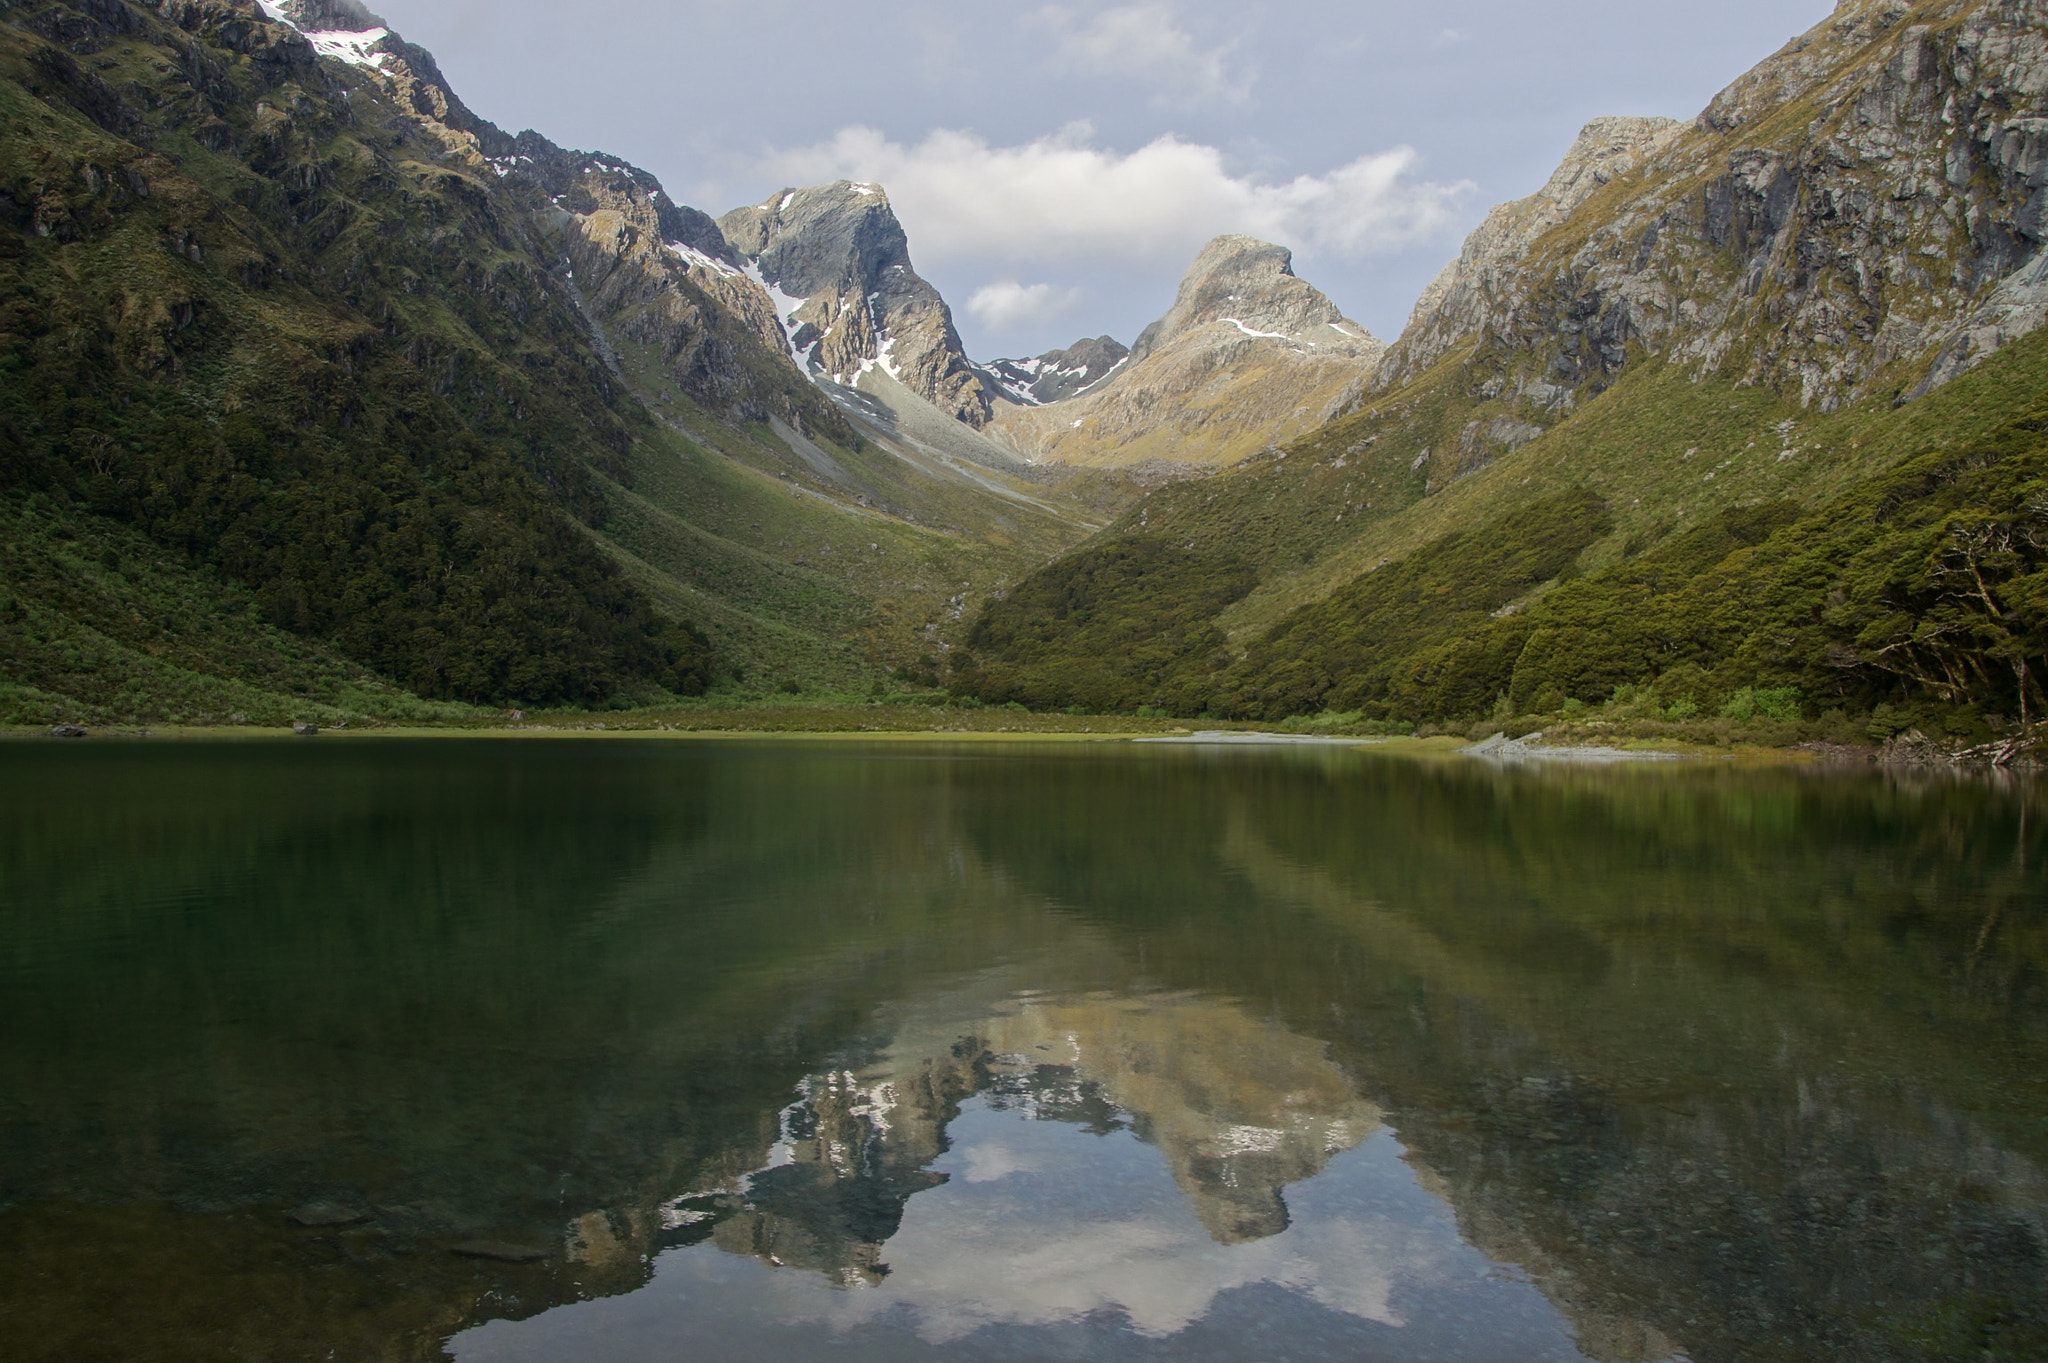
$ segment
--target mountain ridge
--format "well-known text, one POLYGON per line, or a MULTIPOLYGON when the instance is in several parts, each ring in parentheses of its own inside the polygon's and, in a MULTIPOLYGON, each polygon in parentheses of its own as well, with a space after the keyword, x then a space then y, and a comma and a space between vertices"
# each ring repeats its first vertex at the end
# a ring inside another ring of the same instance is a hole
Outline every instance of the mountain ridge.
POLYGON ((1091 512, 864 425, 789 362, 780 321, 707 216, 668 200, 655 178, 614 156, 567 151, 535 133, 508 134, 467 109, 428 55, 351 5, 22 0, 0 15, 0 359, 11 375, 0 396, 0 512, 25 556, 9 560, 0 607, 0 714, 47 721, 426 713, 422 703, 625 703, 734 684, 865 684, 934 665, 934 630, 985 584, 1040 560, 1096 524, 1091 512))
POLYGON ((1080 394, 1102 382, 1126 362, 1130 349, 1107 334, 1077 341, 1071 345, 1025 359, 998 358, 979 367, 994 396, 1026 406, 1044 406, 1080 394))
POLYGON ((998 411, 991 433, 1038 465, 1120 467, 1150 463, 1192 471, 1227 465, 1327 421, 1352 402, 1385 347, 1293 271, 1288 248, 1247 236, 1225 235, 1206 243, 1183 276, 1173 304, 1100 379, 1054 403, 998 411))
POLYGON ((749 677, 856 684, 952 671, 955 688, 983 699, 1275 718, 1327 709, 1465 724, 1513 707, 1594 705, 1633 687, 1667 707, 1795 692, 1807 710, 1951 716, 1980 734, 2047 705, 2035 666, 2041 545, 2031 388, 2048 364, 2048 9, 2038 0, 1854 0, 1731 84, 1693 120, 1596 119, 1535 193, 1490 213, 1387 346, 1347 320, 1271 242, 1219 237, 1195 259, 1170 307, 1129 349, 1102 337, 1025 361, 972 362, 880 187, 848 181, 787 191, 713 221, 624 160, 503 131, 466 108, 432 60, 351 0, 16 1, 0 17, 0 354, 4 516, 21 544, 0 609, 8 714, 143 714, 163 686, 200 714, 259 671, 270 710, 317 704, 649 699, 749 677), (1749 625, 1713 584, 1744 580, 1749 625), (1984 583, 1979 606, 1954 591, 1961 564, 1984 583), (1438 588, 1443 609, 1400 612, 1438 588))
POLYGON ((1800 695, 1804 713, 1896 714, 1987 735, 2042 705, 2037 674, 1999 663, 2042 628, 2032 601, 2047 531, 2019 488, 2045 455, 2028 433, 2044 347, 2038 330, 2048 26, 2041 4, 1859 0, 1736 81, 1691 123, 1596 123, 1538 195, 1496 211, 1420 305, 1347 416, 1212 480, 1156 490, 1113 527, 994 602, 968 634, 957 685, 984 699, 1277 718, 1335 708, 1392 720, 1470 723, 1611 701, 1629 687, 1668 706, 1733 706, 1758 689, 1800 695), (1516 580, 1515 553, 1539 575, 1476 613, 1426 612, 1369 646, 1401 592, 1516 580), (1974 606, 1940 585, 1969 561, 1992 583, 1974 606), (1968 493, 1907 494, 1933 476, 1968 493), (1980 536, 2006 546, 1995 571, 1981 558, 1980 536), (1129 624, 1112 648, 1093 633, 1113 619, 1129 624), (1710 585, 1740 578, 1750 594, 1730 601, 1710 585))
POLYGON ((774 293, 791 354, 803 370, 855 387, 861 374, 879 367, 944 413, 977 430, 988 423, 992 401, 963 348, 945 299, 912 269, 907 238, 879 185, 839 180, 827 185, 777 191, 761 204, 732 210, 717 221, 724 238, 774 293))

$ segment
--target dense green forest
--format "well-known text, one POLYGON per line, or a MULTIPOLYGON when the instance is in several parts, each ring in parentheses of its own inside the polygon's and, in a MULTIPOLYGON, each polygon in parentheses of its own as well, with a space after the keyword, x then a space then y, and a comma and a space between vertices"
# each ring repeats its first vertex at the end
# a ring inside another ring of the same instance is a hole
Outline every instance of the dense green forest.
POLYGON ((126 585, 136 613, 174 621, 211 580, 239 593, 266 623, 427 698, 584 703, 703 690, 715 665, 701 634, 657 612, 589 533, 606 511, 597 476, 620 477, 636 422, 522 224, 471 176, 442 166, 416 123, 352 92, 297 36, 222 6, 189 6, 182 27, 110 5, 43 7, 0 28, 0 286, 0 500, 14 525, 1 625, 11 658, 46 658, 45 677, 90 666, 91 647, 57 585, 79 570, 51 547, 140 532, 129 554, 153 565, 126 585))
POLYGON ((1784 499, 1727 506, 1704 523, 1587 574, 1580 555, 1613 529, 1607 501, 1585 488, 1558 492, 1439 539, 1291 613, 1240 650, 1228 647, 1213 615, 1250 589, 1243 559, 1168 547, 1155 532, 1088 547, 989 607, 973 626, 954 686, 985 701, 1267 720, 1335 712, 1388 721, 1459 723, 1617 703, 1638 717, 1866 715, 1875 737, 1917 726, 1935 734, 1984 735, 2039 716, 2047 703, 2038 662, 2048 651, 2048 401, 1974 439, 1917 455, 1810 507, 1784 499))

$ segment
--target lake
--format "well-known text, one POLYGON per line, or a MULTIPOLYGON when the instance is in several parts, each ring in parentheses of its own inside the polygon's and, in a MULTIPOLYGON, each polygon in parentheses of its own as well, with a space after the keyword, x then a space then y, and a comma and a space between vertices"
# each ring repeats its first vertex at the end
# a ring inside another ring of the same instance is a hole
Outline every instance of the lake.
POLYGON ((290 742, 0 744, 0 1358, 23 1359, 890 1360, 1974 1360, 2048 1357, 2048 834, 2035 784, 1733 765, 1526 771, 1357 750, 780 741, 321 739, 290 742))

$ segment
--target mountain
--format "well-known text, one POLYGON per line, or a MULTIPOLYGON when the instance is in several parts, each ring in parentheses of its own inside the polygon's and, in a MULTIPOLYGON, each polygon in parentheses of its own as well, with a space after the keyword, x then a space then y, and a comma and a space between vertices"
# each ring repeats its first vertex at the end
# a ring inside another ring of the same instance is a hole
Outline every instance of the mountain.
POLYGON ((942 412, 976 429, 988 423, 990 398, 964 351, 945 300, 911 266, 906 235, 879 185, 842 181, 823 186, 779 191, 762 205, 734 210, 718 221, 725 238, 772 292, 793 359, 805 370, 854 387, 862 375, 879 368, 942 412))
MULTIPOLYGON (((714 222, 620 159, 501 130, 465 107, 431 58, 349 0, 193 0, 162 11, 112 0, 21 0, 0 16, 0 538, 0 716, 17 721, 348 717, 458 712, 466 704, 645 702, 731 680, 865 685, 936 664, 939 629, 987 588, 1074 542, 1097 522, 1053 493, 865 420, 793 365, 776 303, 714 222)), ((888 313, 901 346, 925 316, 915 299, 888 313)))
POLYGON ((998 398, 1027 406, 1041 406, 1075 396, 1098 384, 1125 362, 1130 350, 1106 334, 1095 338, 1084 338, 1070 346, 1027 359, 997 359, 979 367, 986 387, 998 398))
POLYGON ((951 670, 956 689, 994 701, 1272 718, 1323 711, 1466 727, 1575 713, 1835 715, 1852 730, 1997 736, 2048 707, 2048 452, 2048 255, 2048 4, 2041 0, 1852 0, 1685 121, 1610 118, 1590 125, 1544 187, 1493 212, 1384 347, 1294 273, 1285 249, 1239 236, 1212 241, 1130 352, 1104 337, 1029 360, 974 366, 877 185, 794 188, 714 222, 622 159, 500 129, 464 106, 432 59, 351 0, 187 0, 160 10, 113 0, 17 0, 0 14, 0 718, 113 720, 448 715, 478 704, 635 704, 728 684, 869 686, 951 670), (1139 481, 1156 488, 1105 528, 1139 481))
POLYGON ((1090 543, 1014 587, 971 627, 957 685, 987 699, 1276 718, 1325 711, 1465 725, 1599 706, 1638 718, 1756 712, 1823 717, 1879 736, 1906 727, 1988 737, 2041 710, 2048 653, 2048 526, 2044 308, 2043 204, 2048 202, 2048 6, 1988 0, 1845 0, 1830 18, 1740 79, 1690 123, 1607 119, 1590 126, 1546 187, 1492 215, 1427 295, 1346 416, 1220 477, 1158 490, 1090 543))
POLYGON ((1202 467, 1224 465, 1325 423, 1348 406, 1385 347, 1293 271, 1287 249, 1244 236, 1224 236, 1205 245, 1186 274, 1170 312, 1147 328, 1111 374, 1050 404, 999 409, 990 432, 1037 464, 1096 466, 1164 465, 1202 467))

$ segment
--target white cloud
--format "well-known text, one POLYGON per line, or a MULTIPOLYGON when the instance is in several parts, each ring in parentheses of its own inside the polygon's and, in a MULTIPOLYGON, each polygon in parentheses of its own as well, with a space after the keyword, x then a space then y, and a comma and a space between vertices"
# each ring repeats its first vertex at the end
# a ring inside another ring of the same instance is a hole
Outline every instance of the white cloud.
POLYGON ((1251 76, 1230 71, 1226 63, 1228 47, 1201 50, 1193 36, 1179 24, 1173 6, 1160 0, 1107 9, 1081 20, 1065 8, 1048 8, 1039 17, 1058 35, 1058 62, 1071 73, 1145 82, 1157 88, 1156 102, 1191 105, 1217 99, 1242 105, 1250 98, 1251 76))
POLYGON ((1129 153, 1096 147, 1091 127, 1079 123, 1050 136, 1017 146, 994 146, 973 133, 940 129, 915 144, 896 143, 874 129, 850 126, 822 145, 770 155, 765 169, 792 185, 843 178, 878 181, 885 186, 922 262, 961 260, 1046 264, 1154 263, 1187 257, 1215 234, 1241 232, 1314 253, 1355 258, 1395 251, 1436 236, 1455 224, 1458 206, 1474 186, 1416 179, 1417 153, 1405 146, 1369 155, 1324 174, 1273 182, 1231 172, 1221 149, 1167 135, 1129 153))
POLYGON ((1049 322, 1074 311, 1082 299, 1081 291, 1073 288, 1059 289, 1048 283, 1020 284, 1012 279, 984 285, 972 294, 966 305, 968 312, 985 326, 995 331, 1013 330, 1019 327, 1049 322))

